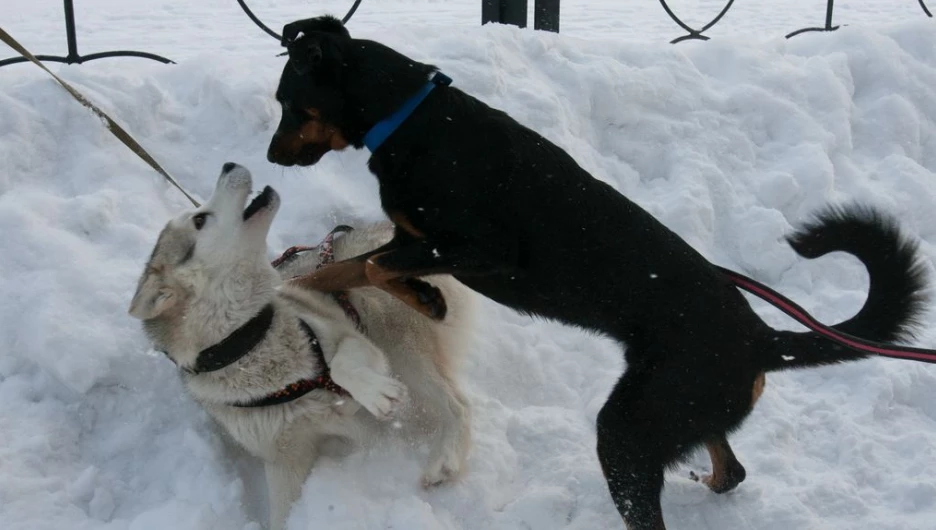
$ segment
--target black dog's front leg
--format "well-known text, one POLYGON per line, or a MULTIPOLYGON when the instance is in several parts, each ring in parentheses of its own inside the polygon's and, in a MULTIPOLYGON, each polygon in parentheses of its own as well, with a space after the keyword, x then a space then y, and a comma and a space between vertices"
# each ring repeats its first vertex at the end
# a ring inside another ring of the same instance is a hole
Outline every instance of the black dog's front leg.
POLYGON ((515 245, 502 241, 460 239, 460 240, 443 240, 424 239, 412 241, 389 251, 377 253, 369 261, 382 269, 410 277, 434 274, 448 274, 468 276, 480 276, 516 272, 518 268, 517 252, 515 245))
POLYGON ((400 242, 398 238, 394 239, 378 248, 357 256, 322 267, 302 277, 293 280, 289 282, 310 290, 333 293, 370 285, 370 282, 366 275, 366 263, 372 256, 386 252, 399 246, 400 242))
POLYGON ((449 274, 457 276, 479 276, 519 272, 516 246, 503 241, 482 240, 438 241, 431 238, 410 242, 395 249, 375 255, 367 260, 366 275, 370 283, 394 295, 424 314, 435 319, 444 318, 446 308, 444 299, 440 291, 426 282, 415 278, 436 274, 449 274))

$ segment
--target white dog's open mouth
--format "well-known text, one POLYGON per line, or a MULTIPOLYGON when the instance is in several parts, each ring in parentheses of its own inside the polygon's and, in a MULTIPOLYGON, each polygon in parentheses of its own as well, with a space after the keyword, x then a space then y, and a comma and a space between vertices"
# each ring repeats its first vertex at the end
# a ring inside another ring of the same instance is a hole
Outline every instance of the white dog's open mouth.
POLYGON ((254 215, 260 211, 268 207, 273 203, 276 193, 272 187, 266 186, 259 195, 256 196, 247 206, 243 213, 243 220, 247 221, 254 215))

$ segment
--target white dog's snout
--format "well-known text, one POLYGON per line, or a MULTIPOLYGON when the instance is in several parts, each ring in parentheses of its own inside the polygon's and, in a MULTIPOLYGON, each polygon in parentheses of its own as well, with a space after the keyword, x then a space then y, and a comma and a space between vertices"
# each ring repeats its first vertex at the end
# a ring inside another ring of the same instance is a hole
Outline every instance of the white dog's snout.
POLYGON ((244 167, 232 162, 227 162, 222 167, 220 180, 225 187, 234 188, 245 188, 250 189, 252 185, 251 173, 244 167))

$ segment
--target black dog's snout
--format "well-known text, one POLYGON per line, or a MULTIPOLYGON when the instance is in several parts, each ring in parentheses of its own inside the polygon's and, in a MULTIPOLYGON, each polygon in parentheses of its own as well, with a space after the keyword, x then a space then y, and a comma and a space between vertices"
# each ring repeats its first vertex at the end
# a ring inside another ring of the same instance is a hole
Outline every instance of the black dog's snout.
POLYGON ((280 132, 275 132, 268 148, 267 156, 267 160, 272 163, 278 163, 282 162, 282 154, 279 145, 281 134, 280 132))
POLYGON ((226 162, 222 167, 222 171, 223 173, 227 173, 233 170, 233 169, 238 165, 232 162, 226 162))

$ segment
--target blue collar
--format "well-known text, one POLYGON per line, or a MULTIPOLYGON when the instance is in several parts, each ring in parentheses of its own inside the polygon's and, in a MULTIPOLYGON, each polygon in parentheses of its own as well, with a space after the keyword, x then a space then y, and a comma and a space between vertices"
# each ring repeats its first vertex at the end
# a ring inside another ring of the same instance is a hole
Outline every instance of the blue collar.
POLYGON ((449 86, 453 80, 440 72, 436 72, 434 76, 413 95, 404 102, 393 114, 374 125, 365 135, 363 141, 366 147, 373 153, 415 110, 436 86, 440 85, 449 86))

